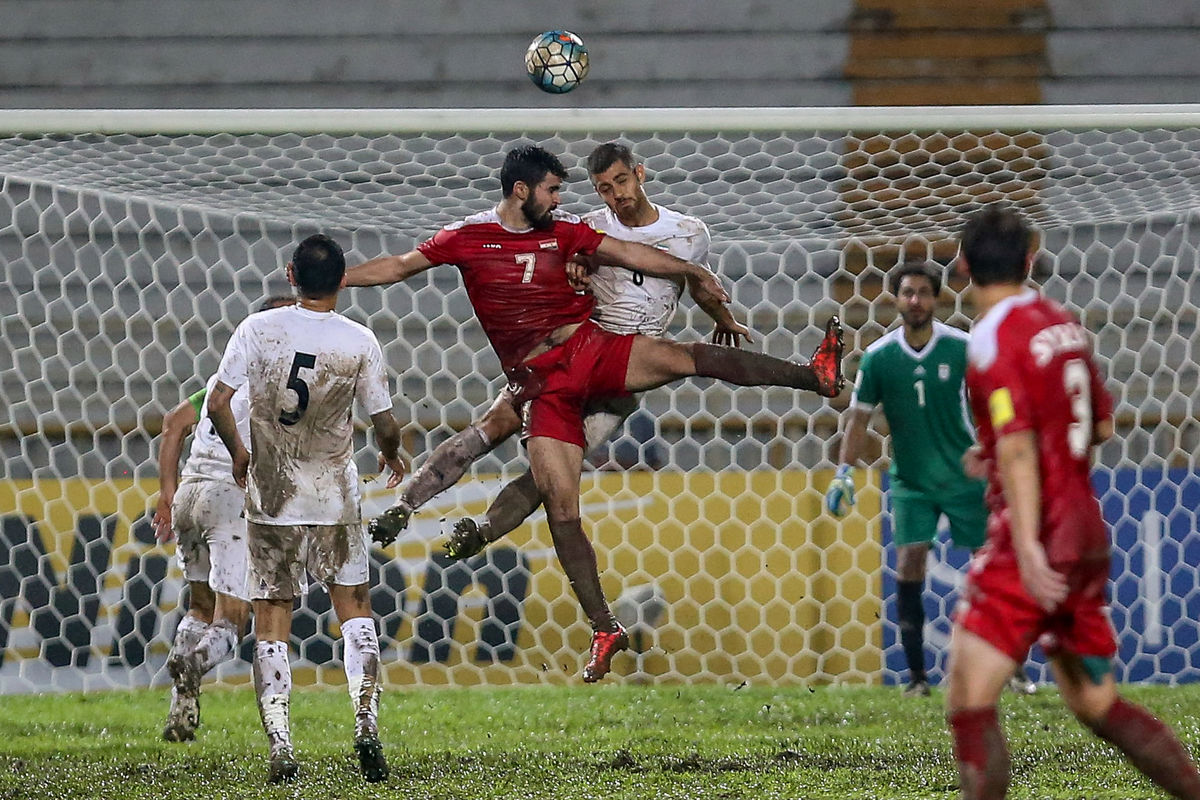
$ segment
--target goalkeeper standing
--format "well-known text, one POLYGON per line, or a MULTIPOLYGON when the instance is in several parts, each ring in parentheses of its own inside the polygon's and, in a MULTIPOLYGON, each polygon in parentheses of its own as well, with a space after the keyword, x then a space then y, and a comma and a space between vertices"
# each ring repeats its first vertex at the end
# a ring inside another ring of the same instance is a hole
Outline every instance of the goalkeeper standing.
MULTIPOLYGON (((930 692, 926 673, 923 634, 925 619, 923 598, 928 552, 937 534, 938 518, 944 514, 948 518, 953 544, 975 550, 984 544, 987 519, 983 483, 964 474, 963 455, 975 442, 965 387, 967 333, 935 320, 934 313, 943 283, 938 269, 926 262, 906 262, 894 269, 888 279, 903 325, 868 346, 862 359, 840 449, 838 471, 826 494, 826 507, 836 516, 843 516, 854 503, 854 466, 858 463, 872 411, 881 404, 892 437, 891 496, 894 524, 900 638, 910 674, 904 696, 927 696, 930 692)), ((1010 688, 1028 694, 1037 688, 1019 670, 1010 688)))

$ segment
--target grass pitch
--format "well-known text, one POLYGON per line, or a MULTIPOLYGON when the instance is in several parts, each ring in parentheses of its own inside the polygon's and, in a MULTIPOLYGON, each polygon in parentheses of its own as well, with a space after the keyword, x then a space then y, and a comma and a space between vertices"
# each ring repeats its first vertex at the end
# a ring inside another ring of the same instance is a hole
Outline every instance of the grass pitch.
MULTIPOLYGON (((957 776, 938 692, 930 699, 903 699, 895 688, 769 688, 717 686, 623 686, 612 683, 595 687, 532 687, 501 689, 393 690, 384 694, 380 728, 393 772, 388 783, 368 785, 359 777, 351 746, 352 713, 343 690, 298 690, 293 697, 292 728, 302 771, 298 783, 276 787, 266 785, 266 749, 251 690, 208 690, 202 698, 202 723, 196 743, 170 744, 158 738, 167 706, 167 690, 0 698, 0 800, 75 798, 222 800, 226 798, 656 798, 957 798, 957 776)), ((1013 759, 1013 798, 1158 798, 1164 796, 1071 719, 1050 687, 1031 698, 1004 697, 1003 712, 1013 759)), ((1200 685, 1174 687, 1129 687, 1125 692, 1173 724, 1193 753, 1200 750, 1200 685)))

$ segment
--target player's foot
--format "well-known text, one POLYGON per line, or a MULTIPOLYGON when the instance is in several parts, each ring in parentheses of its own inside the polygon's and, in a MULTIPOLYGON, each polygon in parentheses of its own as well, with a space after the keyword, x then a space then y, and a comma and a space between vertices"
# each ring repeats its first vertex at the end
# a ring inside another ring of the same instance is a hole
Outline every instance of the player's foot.
POLYGON ((930 696, 931 692, 930 686, 927 680, 922 678, 911 681, 902 692, 902 696, 906 698, 921 697, 926 697, 930 696))
POLYGON ((455 560, 464 559, 475 555, 481 552, 489 542, 484 538, 477 522, 473 518, 467 517, 454 522, 451 533, 447 537, 444 547, 446 556, 455 560))
POLYGON ((624 628, 618 625, 617 630, 612 632, 602 631, 597 631, 593 634, 590 651, 590 658, 583 671, 583 681, 589 683, 596 682, 609 673, 611 666, 611 659, 616 653, 629 647, 629 640, 624 628))
POLYGON ((379 782, 385 780, 389 774, 389 768, 386 761, 381 743, 375 734, 367 734, 355 738, 354 747, 358 758, 360 771, 367 782, 379 782))
POLYGON ((368 524, 368 532, 372 540, 381 546, 387 546, 393 543, 396 539, 406 528, 414 511, 402 502, 386 510, 368 524))
POLYGON ((172 693, 171 703, 167 719, 162 732, 163 739, 170 742, 178 742, 193 741, 195 737, 195 731, 200 723, 200 710, 198 696, 183 695, 176 688, 172 693))
POLYGON ((1014 675, 1009 679, 1007 686, 1010 691, 1017 695, 1028 696, 1035 694, 1038 689, 1037 684, 1030 680, 1022 672, 1014 675))
POLYGON ((273 784, 288 782, 296 779, 299 773, 299 766, 293 750, 289 745, 273 751, 270 755, 268 781, 273 784))
POLYGON ((844 345, 842 327, 839 319, 836 315, 831 317, 826 324, 824 337, 810 359, 810 366, 816 376, 819 383, 818 394, 825 397, 835 397, 842 391, 845 381, 842 369, 842 361, 844 345))

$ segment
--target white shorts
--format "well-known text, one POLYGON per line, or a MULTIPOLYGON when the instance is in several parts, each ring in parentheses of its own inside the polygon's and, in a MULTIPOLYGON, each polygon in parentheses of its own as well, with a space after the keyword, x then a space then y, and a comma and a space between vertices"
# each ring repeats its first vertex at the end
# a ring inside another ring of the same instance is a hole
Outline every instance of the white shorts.
POLYGON ((172 521, 177 540, 177 561, 188 582, 205 582, 216 592, 244 600, 248 600, 247 581, 248 544, 246 522, 242 516, 245 490, 230 482, 189 478, 180 483, 172 505, 172 521))
POLYGON ((251 522, 248 526, 249 556, 249 586, 252 599, 284 600, 296 597, 305 590, 305 572, 319 582, 347 586, 366 584, 369 578, 368 548, 364 529, 360 523, 341 525, 267 525, 251 522))

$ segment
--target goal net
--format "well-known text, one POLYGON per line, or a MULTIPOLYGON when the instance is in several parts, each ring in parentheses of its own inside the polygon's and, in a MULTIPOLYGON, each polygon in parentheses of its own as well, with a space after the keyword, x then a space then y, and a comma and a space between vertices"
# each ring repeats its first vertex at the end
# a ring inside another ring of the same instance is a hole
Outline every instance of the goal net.
MULTIPOLYGON (((1014 203, 1035 222, 1042 241, 1036 282, 1080 315, 1095 338, 1117 405, 1118 437, 1101 448, 1095 479, 1114 538, 1113 608, 1123 680, 1182 681, 1200 677, 1197 307, 1200 303, 1200 107, 1145 106, 1120 108, 734 109, 563 111, 0 112, 0 226, 2 355, 0 359, 0 692, 150 685, 165 681, 164 658, 186 599, 172 546, 156 543, 149 522, 157 491, 156 442, 165 412, 205 385, 235 325, 267 295, 287 290, 283 267, 298 239, 321 230, 344 244, 350 262, 407 250, 447 223, 495 204, 502 153, 518 141, 544 144, 571 169, 562 207, 578 213, 598 206, 581 163, 596 144, 619 138, 645 163, 653 201, 703 218, 712 232, 712 259, 762 352, 806 358, 832 313, 846 322, 850 380, 863 349, 898 322, 882 278, 901 258, 950 264, 961 216, 995 199, 1014 203)), ((849 392, 831 403, 803 393, 690 380, 646 393, 621 435, 587 462, 582 501, 607 596, 633 633, 634 652, 616 658, 612 679, 787 684, 897 682, 905 668, 897 636, 885 445, 879 435, 855 512, 839 522, 821 511, 849 392)), ((426 505, 397 544, 372 552, 372 597, 390 684, 576 683, 591 633, 556 562, 542 515, 475 559, 453 564, 440 555, 439 541, 455 518, 481 512, 504 480, 525 469, 524 453, 510 441, 479 462, 460 485, 426 505)), ((384 346, 407 451, 415 464, 487 406, 503 381, 454 268, 442 266, 399 286, 346 291, 339 310, 374 329, 384 346)), ((293 637, 298 682, 341 682, 337 629, 326 593, 316 587, 299 603, 293 637)), ((939 548, 929 571, 927 647, 932 677, 940 678, 951 609, 967 554, 939 548)), ((938 316, 952 325, 969 325, 970 297, 950 272, 938 316)), ((706 339, 711 323, 685 298, 669 334, 685 342, 706 339)), ((248 680, 247 647, 212 675, 229 684, 248 680)), ((374 482, 363 485, 367 518, 391 504, 394 496, 374 482)), ((364 476, 375 470, 373 451, 360 429, 356 459, 364 476)))

